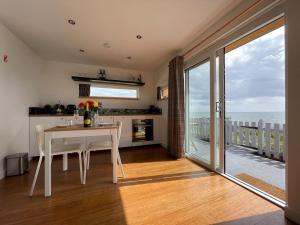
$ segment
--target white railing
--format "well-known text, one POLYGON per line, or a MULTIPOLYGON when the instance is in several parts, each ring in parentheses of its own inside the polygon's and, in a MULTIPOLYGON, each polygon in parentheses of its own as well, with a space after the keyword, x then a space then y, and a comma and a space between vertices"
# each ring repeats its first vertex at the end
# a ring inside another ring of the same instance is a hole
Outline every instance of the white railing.
MULTIPOLYGON (((252 149, 257 150, 258 154, 263 155, 269 158, 285 161, 286 144, 285 129, 285 124, 281 125, 278 123, 270 124, 272 123, 265 123, 261 120, 258 122, 250 122, 234 121, 226 120, 225 131, 225 139, 226 145, 237 145, 247 147, 252 149)), ((210 122, 208 118, 194 118, 190 120, 190 127, 189 131, 192 136, 201 140, 206 141, 210 141, 210 122)), ((216 140, 218 140, 218 129, 216 129, 216 140)), ((217 119, 216 124, 218 128, 219 122, 217 119)))

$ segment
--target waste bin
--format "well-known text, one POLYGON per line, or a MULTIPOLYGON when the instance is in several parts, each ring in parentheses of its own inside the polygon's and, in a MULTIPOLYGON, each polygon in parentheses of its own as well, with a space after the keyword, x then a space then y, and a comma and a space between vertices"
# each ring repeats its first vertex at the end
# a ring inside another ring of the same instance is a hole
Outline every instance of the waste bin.
POLYGON ((10 155, 9 155, 5 157, 6 176, 12 176, 21 175, 28 171, 28 153, 18 153, 10 155))

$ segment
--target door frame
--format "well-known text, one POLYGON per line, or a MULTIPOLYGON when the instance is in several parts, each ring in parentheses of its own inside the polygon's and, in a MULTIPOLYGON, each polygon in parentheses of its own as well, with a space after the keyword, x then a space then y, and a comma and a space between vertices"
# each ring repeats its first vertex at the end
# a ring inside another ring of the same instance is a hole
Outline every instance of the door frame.
MULTIPOLYGON (((288 204, 287 199, 285 204, 276 200, 265 192, 265 194, 259 190, 235 179, 230 176, 225 174, 225 139, 224 135, 225 131, 225 117, 224 119, 225 105, 224 103, 225 99, 225 86, 224 82, 225 74, 225 54, 224 49, 226 46, 259 28, 279 18, 284 16, 284 8, 282 4, 271 6, 268 10, 263 10, 255 16, 249 18, 246 23, 240 24, 217 39, 210 44, 208 44, 197 53, 189 58, 184 62, 186 74, 185 77, 188 76, 188 70, 202 62, 206 59, 213 59, 210 64, 214 64, 213 71, 219 70, 219 94, 220 110, 219 117, 220 115, 219 138, 219 150, 220 164, 219 168, 215 168, 215 145, 212 145, 212 141, 210 142, 211 148, 211 165, 208 165, 198 160, 194 160, 202 165, 214 171, 247 189, 261 196, 280 207, 284 207, 288 204), (219 68, 215 68, 215 57, 219 55, 219 68)), ((215 124, 212 120, 215 116, 214 103, 213 106, 211 101, 211 113, 211 137, 215 137, 215 124)), ((210 71, 211 76, 210 89, 211 99, 216 93, 212 93, 215 89, 214 82, 211 81, 217 76, 210 71)), ((287 191, 288 179, 288 166, 286 168, 286 195, 288 195, 287 191)), ((187 93, 187 84, 185 85, 185 98, 187 93)), ((286 157, 286 164, 288 165, 288 151, 286 157)), ((286 105, 288 104, 288 100, 286 98, 286 105)), ((186 108, 186 113, 188 113, 188 108, 186 108)), ((288 127, 288 121, 285 126, 288 127)), ((186 129, 186 133, 188 134, 188 129, 186 129)), ((286 114, 287 112, 287 106, 286 108, 286 114)), ((188 82, 185 78, 186 83, 188 82)), ((287 73, 286 78, 287 80, 287 73)))
MULTIPOLYGON (((282 208, 286 207, 287 203, 287 198, 285 202, 283 200, 279 199, 264 191, 231 175, 227 173, 225 169, 226 159, 225 153, 226 149, 225 136, 225 115, 226 111, 225 96, 226 96, 225 89, 225 48, 229 43, 216 50, 216 54, 219 58, 219 73, 219 98, 220 110, 219 114, 220 118, 219 134, 219 148, 220 166, 215 172, 243 187, 260 196, 282 208)), ((262 25, 265 25, 274 21, 281 17, 285 15, 281 14, 273 18, 267 22, 262 25)), ((285 193, 287 197, 287 168, 286 166, 285 171, 286 178, 285 181, 286 184, 285 193)), ((249 33, 253 32, 259 29, 261 25, 248 32, 249 33)), ((244 36, 236 37, 231 43, 237 40, 244 36)), ((287 155, 286 157, 286 165, 288 164, 287 155)), ((287 108, 285 105, 285 111, 287 114, 287 108)), ((287 72, 284 77, 287 79, 287 72)), ((286 100, 286 106, 287 104, 287 98, 286 100)))
POLYGON ((188 144, 189 131, 188 126, 188 116, 185 116, 185 156, 195 161, 196 161, 205 167, 215 171, 216 170, 215 157, 215 142, 216 144, 215 137, 215 94, 215 62, 216 54, 213 52, 208 52, 210 53, 205 53, 196 59, 200 60, 198 62, 198 63, 192 65, 184 69, 185 73, 184 77, 185 83, 185 115, 189 115, 189 97, 188 93, 189 87, 189 80, 188 78, 189 74, 189 70, 190 70, 206 62, 210 62, 210 162, 209 164, 206 162, 197 158, 195 158, 187 154, 188 144))

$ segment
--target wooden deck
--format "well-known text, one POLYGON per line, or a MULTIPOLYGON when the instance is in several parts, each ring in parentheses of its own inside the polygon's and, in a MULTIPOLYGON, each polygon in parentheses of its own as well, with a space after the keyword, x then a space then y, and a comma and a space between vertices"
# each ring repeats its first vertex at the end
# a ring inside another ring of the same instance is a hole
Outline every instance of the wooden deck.
POLYGON ((62 172, 62 158, 54 158, 53 165, 53 195, 49 198, 43 198, 43 171, 39 177, 33 198, 28 197, 28 193, 35 167, 35 162, 31 167, 30 173, 23 176, 7 178, 0 181, 0 224, 67 225, 126 224, 130 225, 137 224, 185 224, 189 225, 194 224, 274 224, 278 225, 293 224, 285 220, 283 210, 250 192, 220 176, 206 170, 186 159, 178 160, 173 160, 168 157, 164 149, 160 147, 143 147, 143 148, 121 149, 121 155, 127 176, 125 179, 120 179, 117 185, 112 184, 112 167, 110 163, 110 154, 106 152, 91 154, 91 167, 88 173, 86 185, 80 185, 78 159, 74 157, 69 160, 69 171, 62 172))

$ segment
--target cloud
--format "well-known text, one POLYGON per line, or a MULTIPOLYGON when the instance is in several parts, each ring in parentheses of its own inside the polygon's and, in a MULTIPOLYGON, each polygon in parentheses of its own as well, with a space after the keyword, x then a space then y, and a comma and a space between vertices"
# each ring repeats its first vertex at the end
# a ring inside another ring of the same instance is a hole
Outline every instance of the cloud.
MULTIPOLYGON (((282 27, 230 52, 225 55, 225 87, 226 111, 231 112, 263 112, 284 111, 285 105, 285 73, 284 58, 285 54, 284 41, 284 28, 282 27)), ((209 90, 210 86, 209 75, 209 62, 208 62, 190 71, 189 76, 190 91, 189 95, 190 99, 190 110, 201 112, 209 111, 209 98, 210 94, 209 90)))

